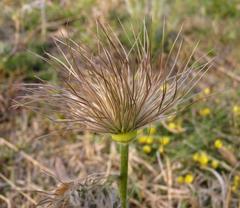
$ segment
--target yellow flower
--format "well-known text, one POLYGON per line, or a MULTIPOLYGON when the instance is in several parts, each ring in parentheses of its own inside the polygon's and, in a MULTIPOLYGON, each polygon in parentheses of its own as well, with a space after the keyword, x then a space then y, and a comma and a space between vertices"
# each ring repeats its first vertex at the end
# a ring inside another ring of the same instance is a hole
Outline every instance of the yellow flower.
POLYGON ((200 165, 205 166, 207 165, 209 160, 208 156, 205 152, 201 152, 199 156, 198 162, 199 160, 200 165))
POLYGON ((148 129, 148 133, 151 134, 156 134, 157 132, 157 128, 156 127, 152 127, 148 129))
POLYGON ((205 95, 209 95, 211 92, 210 88, 205 88, 203 91, 205 95))
POLYGON ((240 176, 236 175, 235 175, 233 180, 232 191, 235 192, 239 189, 240 185, 240 176))
POLYGON ((215 148, 219 149, 222 148, 223 144, 221 140, 220 139, 216 139, 218 140, 215 140, 214 144, 215 148))
POLYGON ((151 138, 150 136, 146 138, 146 143, 150 145, 151 144, 152 144, 154 140, 152 136, 151 138))
POLYGON ((145 144, 147 140, 147 137, 143 136, 138 138, 138 143, 143 144, 145 144))
POLYGON ((183 129, 181 121, 175 121, 177 122, 172 121, 168 123, 167 128, 171 131, 173 131, 177 133, 180 133, 184 131, 184 127, 183 129))
POLYGON ((236 176, 238 175, 234 176, 233 183, 234 185, 238 187, 240 184, 240 176, 236 176))
POLYGON ((208 155, 204 152, 199 152, 201 153, 197 153, 193 154, 192 159, 196 162, 197 162, 202 166, 206 166, 208 164, 209 160, 209 159, 208 155))
POLYGON ((193 157, 192 157, 194 161, 199 161, 199 153, 197 153, 193 154, 193 157))
POLYGON ((149 154, 152 150, 151 146, 147 145, 144 145, 143 147, 143 151, 147 154, 149 154))
POLYGON ((160 138, 160 143, 164 146, 170 143, 170 138, 168 136, 164 136, 160 138))
POLYGON ((164 146, 162 145, 159 146, 159 151, 161 154, 164 153, 164 146))
POLYGON ((171 121, 168 125, 168 128, 172 130, 175 130, 177 127, 176 123, 172 122, 171 121))
POLYGON ((176 180, 179 184, 183 184, 184 182, 184 177, 182 176, 177 177, 177 180, 176 180))
POLYGON ((170 131, 172 131, 176 133, 180 133, 184 131, 184 127, 183 129, 181 120, 176 121, 174 122, 175 121, 170 121, 167 125, 167 129, 170 131))
POLYGON ((187 174, 184 179, 184 182, 187 184, 191 184, 193 182, 194 178, 195 177, 191 174, 187 174))
POLYGON ((211 114, 211 110, 210 109, 206 107, 206 108, 201 109, 199 112, 199 114, 203 117, 209 116, 211 114))
POLYGON ((232 110, 235 116, 236 115, 240 115, 240 106, 238 105, 234 105, 232 110))
POLYGON ((219 162, 216 160, 212 160, 211 163, 212 168, 217 169, 219 166, 219 162))
POLYGON ((152 144, 154 140, 152 137, 148 136, 143 136, 138 138, 138 143, 143 144, 152 144))

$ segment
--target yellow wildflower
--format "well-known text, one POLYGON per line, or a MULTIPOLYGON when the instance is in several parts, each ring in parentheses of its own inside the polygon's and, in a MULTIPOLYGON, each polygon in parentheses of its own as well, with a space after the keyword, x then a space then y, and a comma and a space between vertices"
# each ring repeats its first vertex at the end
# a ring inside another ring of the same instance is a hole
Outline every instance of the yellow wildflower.
POLYGON ((199 153, 197 153, 193 154, 193 157, 192 157, 194 161, 199 161, 199 153))
POLYGON ((159 151, 161 154, 164 153, 164 146, 162 145, 159 146, 159 151))
POLYGON ((208 156, 205 152, 201 152, 203 153, 200 153, 198 162, 203 166, 206 166, 207 165, 209 160, 208 156))
POLYGON ((175 122, 174 121, 170 121, 167 125, 167 129, 170 131, 172 131, 176 133, 180 133, 184 131, 184 127, 183 129, 181 120, 179 120, 175 122))
POLYGON ((168 124, 168 128, 172 130, 176 129, 177 125, 175 124, 177 123, 171 122, 168 124))
POLYGON ((178 178, 177 176, 177 181, 179 184, 183 184, 184 182, 184 177, 183 176, 179 176, 178 178))
POLYGON ((147 140, 147 137, 143 136, 138 138, 138 143, 143 144, 145 144, 147 140))
POLYGON ((151 144, 152 144, 154 140, 152 136, 151 138, 150 136, 146 138, 146 143, 150 145, 151 144))
POLYGON ((160 143, 164 146, 170 143, 170 138, 168 136, 164 136, 160 138, 160 143))
POLYGON ((156 134, 157 132, 157 128, 156 127, 152 127, 148 129, 148 133, 151 134, 156 134))
POLYGON ((221 140, 220 139, 216 139, 218 140, 215 140, 214 144, 215 148, 219 149, 222 148, 223 144, 221 140))
POLYGON ((152 150, 151 146, 147 145, 144 145, 143 147, 143 151, 147 154, 149 154, 152 150))
POLYGON ((193 154, 192 159, 196 162, 197 162, 202 166, 206 166, 208 164, 209 160, 209 159, 208 155, 204 152, 199 152, 201 153, 197 153, 193 154))
POLYGON ((235 174, 233 181, 233 183, 232 188, 231 188, 233 192, 235 192, 239 189, 240 183, 240 176, 236 175, 235 174))
POLYGON ((209 95, 211 92, 210 88, 205 88, 203 91, 205 95, 209 95))
POLYGON ((236 176, 238 175, 234 176, 233 184, 236 186, 239 186, 240 184, 240 176, 236 176))
POLYGON ((212 160, 211 163, 212 168, 217 169, 219 166, 219 162, 216 160, 212 160))
POLYGON ((210 109, 206 107, 206 108, 201 109, 199 112, 199 114, 203 117, 209 116, 211 114, 211 110, 210 109))
POLYGON ((191 184, 193 182, 194 178, 195 177, 191 174, 187 174, 184 179, 184 182, 187 184, 191 184))
POLYGON ((234 105, 232 110, 235 116, 236 115, 240 115, 240 106, 238 105, 234 105))

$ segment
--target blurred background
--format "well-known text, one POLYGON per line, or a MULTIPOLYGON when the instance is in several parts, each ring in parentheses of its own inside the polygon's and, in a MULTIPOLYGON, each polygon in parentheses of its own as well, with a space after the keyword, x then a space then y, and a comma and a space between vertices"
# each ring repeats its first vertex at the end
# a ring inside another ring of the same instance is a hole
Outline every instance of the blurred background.
POLYGON ((94 47, 97 41, 92 38, 96 30, 96 19, 109 23, 117 33, 122 33, 118 21, 127 27, 141 23, 145 16, 152 16, 153 45, 157 50, 162 37, 163 20, 166 20, 167 35, 166 41, 176 35, 182 26, 182 34, 186 43, 192 45, 200 40, 195 59, 205 54, 205 62, 209 61, 212 57, 216 57, 213 66, 206 76, 201 80, 195 90, 199 93, 198 98, 209 97, 191 106, 175 117, 142 130, 137 139, 133 142, 130 154, 130 196, 131 208, 151 208, 174 207, 185 208, 189 207, 198 208, 209 207, 240 208, 240 170, 239 165, 240 151, 240 0, 110 0, 106 1, 98 0, 0 0, 1 11, 0 16, 0 208, 34 207, 42 195, 34 190, 52 190, 58 183, 46 173, 55 169, 56 161, 70 177, 82 177, 97 172, 118 172, 118 147, 106 136, 92 135, 87 132, 65 131, 60 124, 55 124, 39 114, 20 108, 12 108, 13 100, 23 93, 18 86, 22 83, 39 82, 35 77, 55 83, 59 82, 57 71, 33 53, 45 57, 45 51, 58 56, 56 45, 52 37, 66 37, 94 47))

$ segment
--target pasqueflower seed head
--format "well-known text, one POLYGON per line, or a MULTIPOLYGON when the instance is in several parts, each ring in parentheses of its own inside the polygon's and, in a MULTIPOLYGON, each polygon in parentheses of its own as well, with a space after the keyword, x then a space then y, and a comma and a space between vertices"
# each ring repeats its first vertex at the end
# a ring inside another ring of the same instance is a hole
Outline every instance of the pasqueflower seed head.
MULTIPOLYGON (((184 39, 181 37, 180 32, 176 35, 176 39, 173 43, 168 52, 168 57, 162 50, 157 59, 152 55, 151 42, 147 28, 144 23, 142 28, 139 33, 131 29, 131 35, 126 35, 129 42, 130 47, 123 44, 118 36, 110 26, 97 23, 100 29, 95 38, 97 41, 97 48, 91 49, 85 45, 77 43, 70 39, 65 40, 55 39, 56 44, 62 58, 46 53, 49 58, 45 59, 57 69, 61 69, 61 77, 64 83, 59 85, 45 82, 38 84, 29 84, 28 91, 30 92, 23 98, 25 106, 36 106, 32 104, 41 103, 46 104, 49 116, 49 109, 64 116, 60 119, 53 118, 58 121, 67 122, 77 126, 78 129, 85 130, 96 133, 108 133, 117 135, 132 132, 149 124, 166 118, 176 113, 177 109, 176 107, 186 102, 185 96, 191 91, 196 84, 210 67, 210 63, 203 63, 199 60, 193 59, 196 47, 194 46, 188 57, 180 61, 184 39)), ((162 44, 165 41, 163 36, 162 44)))

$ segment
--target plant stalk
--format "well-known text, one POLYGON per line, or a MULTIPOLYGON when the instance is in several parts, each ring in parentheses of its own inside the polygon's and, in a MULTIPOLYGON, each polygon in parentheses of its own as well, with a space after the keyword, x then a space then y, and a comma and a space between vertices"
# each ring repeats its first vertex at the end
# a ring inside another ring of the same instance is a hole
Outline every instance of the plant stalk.
POLYGON ((120 208, 128 208, 128 189, 127 191, 128 183, 128 158, 129 144, 127 143, 128 144, 121 143, 120 146, 121 161, 120 174, 120 185, 119 183, 120 194, 122 207, 120 208))

